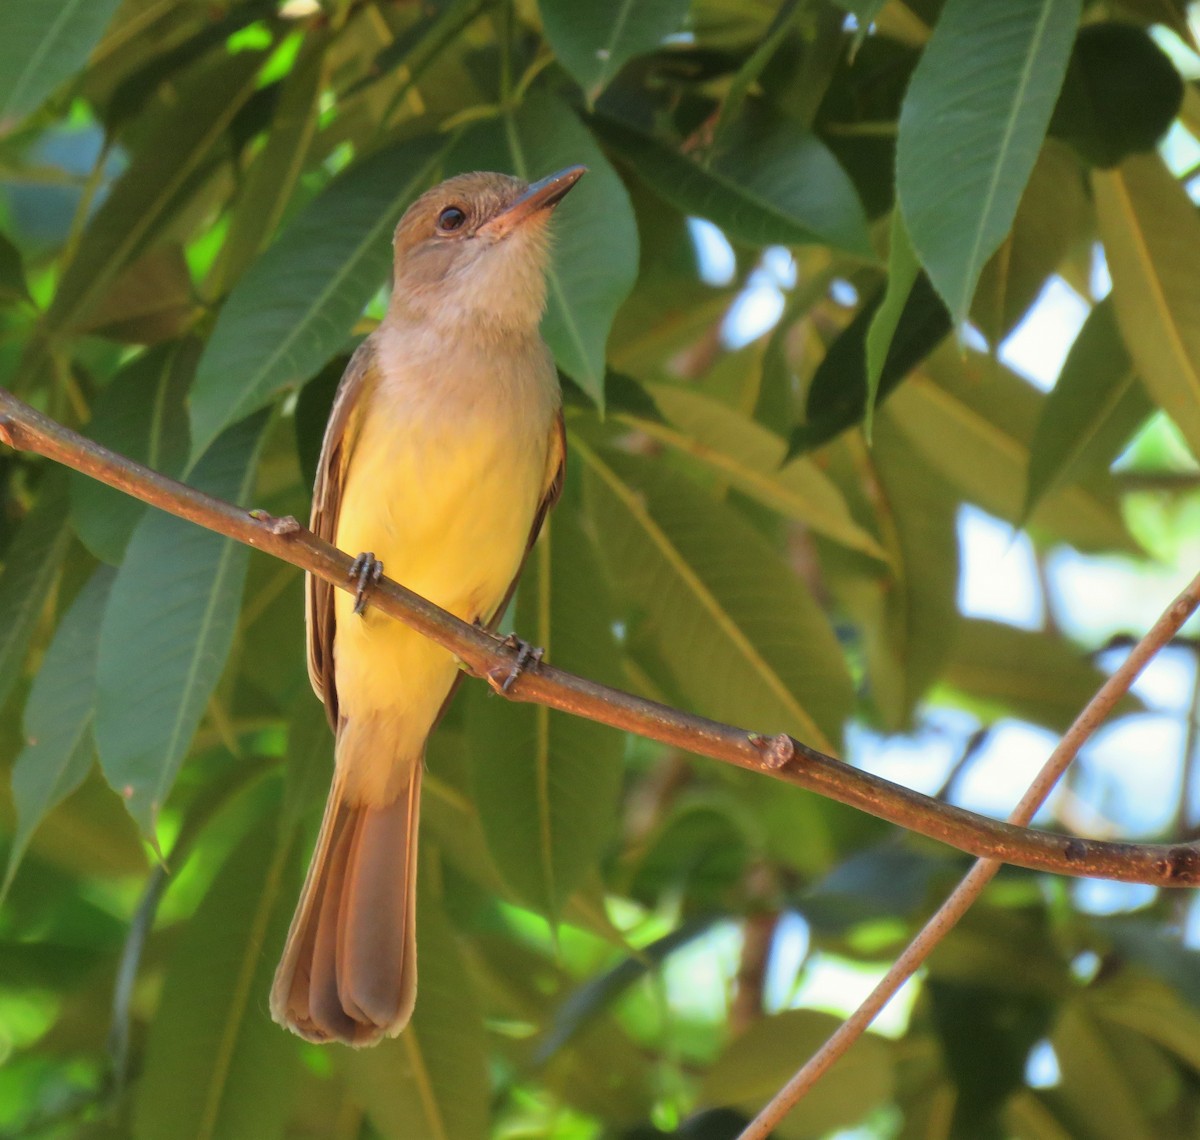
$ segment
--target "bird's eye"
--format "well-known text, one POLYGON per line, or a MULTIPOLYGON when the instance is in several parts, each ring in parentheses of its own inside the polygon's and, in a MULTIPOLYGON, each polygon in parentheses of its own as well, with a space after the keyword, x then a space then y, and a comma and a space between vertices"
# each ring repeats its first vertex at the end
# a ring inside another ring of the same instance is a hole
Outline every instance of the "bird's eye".
POLYGON ((449 206, 442 210, 438 217, 437 224, 438 230, 445 233, 453 232, 461 228, 466 221, 466 213, 460 208, 456 206, 449 206))

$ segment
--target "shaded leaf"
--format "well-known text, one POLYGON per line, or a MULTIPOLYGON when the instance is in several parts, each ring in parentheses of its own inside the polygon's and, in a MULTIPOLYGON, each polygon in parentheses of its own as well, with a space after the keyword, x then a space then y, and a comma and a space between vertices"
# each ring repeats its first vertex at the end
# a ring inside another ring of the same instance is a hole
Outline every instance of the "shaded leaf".
MULTIPOLYGON (((830 347, 814 373, 807 395, 805 422, 793 430, 786 457, 790 458, 824 444, 847 428, 864 420, 866 414, 867 340, 883 297, 879 295, 864 305, 830 347)), ((887 346, 887 355, 876 386, 876 404, 882 403, 910 372, 933 351, 951 330, 951 321, 945 306, 924 274, 920 274, 909 292, 887 346)))
POLYGON ((0 898, 6 893, 30 839, 41 820, 82 783, 92 764, 94 749, 91 733, 96 665, 101 618, 114 575, 108 567, 97 569, 61 619, 35 678, 22 716, 26 745, 13 763, 12 788, 17 817, 0 898))
POLYGON ((878 400, 883 373, 888 361, 892 344, 920 271, 920 264, 907 233, 901 211, 896 208, 892 216, 887 283, 882 300, 874 311, 866 336, 866 391, 863 423, 867 441, 871 440, 875 404, 878 400))
POLYGON ((22 258, 19 250, 5 234, 0 233, 0 302, 21 301, 31 301, 22 258))
POLYGON ((5 32, 0 41, 0 135, 6 134, 61 84, 77 72, 101 37, 120 0, 8 0, 4 12, 5 32))
MULTIPOLYGON (((166 345, 141 355, 117 373, 96 401, 86 432, 90 439, 172 478, 181 475, 189 451, 184 397, 199 354, 199 342, 186 341, 179 344, 166 345)), ((140 501, 81 473, 70 473, 70 518, 80 540, 99 558, 114 565, 120 563, 130 536, 147 509, 140 501)))
POLYGON ((57 468, 47 472, 34 507, 26 517, 5 554, 3 571, 0 575, 0 708, 6 702, 21 672, 34 627, 56 578, 70 539, 66 506, 66 471, 57 468))
POLYGON ((577 440, 574 452, 585 466, 586 501, 598 531, 610 577, 626 597, 647 614, 660 653, 697 712, 766 733, 789 732, 820 749, 835 749, 853 696, 842 655, 824 613, 769 543, 733 509, 715 501, 689 481, 656 465, 614 452, 598 453, 577 440))
POLYGON ((245 273, 225 303, 199 363, 190 398, 193 455, 200 455, 222 430, 313 375, 346 341, 356 319, 386 278, 393 257, 389 237, 401 213, 433 180, 445 145, 440 139, 423 137, 386 148, 357 163, 329 185, 284 230, 270 248, 245 273))
MULTIPOLYGON (((995 719, 1010 715, 1062 732, 1067 728, 1103 683, 1107 675, 1093 664, 1083 650, 1059 636, 987 620, 962 618, 944 675, 946 683, 971 698, 971 708, 983 719, 995 719)), ((1137 711, 1142 702, 1129 695, 1116 706, 1115 716, 1137 711)))
POLYGON ((1050 126, 1050 133, 1071 143, 1090 163, 1107 169, 1133 153, 1151 150, 1170 127, 1180 109, 1185 85, 1170 59, 1146 32, 1123 22, 1092 23, 1080 29, 1050 126))
POLYGON ((897 193, 913 245, 957 325, 966 319, 982 268, 1009 230, 1041 145, 1065 74, 1081 11, 1081 0, 1016 0, 981 7, 972 0, 947 0, 911 80, 901 111, 896 160, 897 193))
MULTIPOLYGON (((104 613, 97 672, 96 742, 104 774, 144 833, 150 834, 226 661, 236 629, 249 549, 181 519, 150 510, 135 527, 104 613)), ((257 417, 233 427, 214 444, 189 476, 190 483, 222 499, 245 505, 253 480, 264 418, 257 417)))
POLYGON ((280 840, 273 818, 259 819, 223 866, 182 936, 169 963, 160 1004, 146 1044, 144 1068, 137 1085, 133 1135, 138 1140, 176 1140, 243 1136, 267 1139, 284 1136, 301 1072, 300 1056, 288 1034, 272 1022, 265 1006, 273 969, 272 952, 282 943, 290 914, 291 895, 284 888, 291 844, 280 840))
POLYGON ((1200 455, 1200 281, 1194 269, 1200 262, 1200 216, 1183 187, 1173 177, 1157 154, 1129 158, 1113 171, 1096 171, 1093 178, 1099 226, 1113 282, 1112 296, 1118 322, 1137 371, 1155 401, 1171 416, 1195 454, 1200 455))
POLYGON ((487 1135, 489 1085, 486 1068, 484 1026, 477 998, 453 932, 444 915, 441 902, 429 887, 429 875, 423 873, 419 903, 419 991, 412 1022, 399 1037, 384 1041, 371 1049, 342 1051, 340 1062, 371 1123, 386 1140, 481 1140, 487 1135))
MULTIPOLYGON (((568 896, 596 864, 614 829, 624 740, 608 727, 533 704, 503 702, 482 686, 474 686, 468 721, 473 797, 496 867, 521 899, 549 916, 558 916, 568 896)), ((614 685, 620 679, 612 610, 603 579, 598 575, 597 554, 570 510, 553 515, 526 565, 518 597, 515 628, 557 665, 614 685)))
MULTIPOLYGON (((733 1040, 703 1078, 700 1093, 702 1103, 745 1107, 754 1113, 794 1072, 798 1058, 810 1057, 837 1027, 840 1019, 828 1014, 798 1008, 755 1021, 744 1034, 733 1040)), ((854 1124, 891 1096, 895 1080, 893 1052, 888 1042, 870 1033, 859 1039, 833 1070, 817 1083, 776 1132, 782 1138, 817 1136, 854 1124)))
POLYGON ((606 115, 591 119, 594 129, 657 195, 686 214, 707 218, 719 226, 731 240, 753 246, 773 244, 797 245, 823 241, 862 257, 872 257, 863 211, 852 183, 823 142, 796 124, 780 120, 743 135, 739 148, 708 167, 699 166, 673 146, 606 115), (754 144, 753 161, 747 165, 745 151, 754 144))
POLYGON ((567 0, 538 0, 545 34, 559 60, 583 88, 586 97, 591 103, 629 59, 656 49, 669 34, 679 31, 690 8, 690 0, 601 0, 582 6, 567 0))
POLYGON ((1154 408, 1135 374, 1130 356, 1121 338, 1110 297, 1096 306, 1077 336, 1056 383, 1046 399, 1031 446, 1029 472, 1022 518, 1027 518, 1048 490, 1068 480, 1073 472, 1087 465, 1107 467, 1154 408))
POLYGON ((605 350, 614 315, 636 281, 638 265, 638 235, 630 201, 623 184, 588 131, 563 102, 546 95, 531 95, 507 118, 502 132, 495 123, 482 123, 466 133, 447 160, 449 171, 479 168, 505 170, 531 181, 578 162, 590 170, 556 210, 551 268, 547 277, 548 299, 541 330, 559 365, 601 408, 604 403, 605 350))
POLYGON ((815 463, 801 457, 783 465, 785 445, 779 437, 721 402, 696 391, 677 386, 659 384, 649 388, 655 402, 676 428, 637 418, 637 426, 648 435, 674 446, 714 470, 745 494, 785 516, 801 522, 829 539, 882 561, 887 556, 875 539, 855 522, 839 490, 815 463))
POLYGON ((226 153, 226 133, 236 115, 254 93, 260 58, 252 53, 240 53, 190 75, 144 137, 130 165, 91 218, 72 259, 66 266, 46 318, 46 330, 52 334, 73 326, 95 305, 112 279, 137 258, 176 217, 217 159, 226 153))
POLYGON ((199 310, 183 249, 173 244, 150 250, 130 265, 118 276, 76 327, 78 332, 89 332, 130 344, 155 344, 180 334, 199 310))

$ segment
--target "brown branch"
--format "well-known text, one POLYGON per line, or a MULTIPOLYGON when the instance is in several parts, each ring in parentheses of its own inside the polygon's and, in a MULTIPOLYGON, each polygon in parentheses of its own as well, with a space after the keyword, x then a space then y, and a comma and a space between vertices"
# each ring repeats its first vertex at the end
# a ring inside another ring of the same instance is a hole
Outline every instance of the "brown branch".
MULTIPOLYGON (((1164 886, 1188 886, 1200 881, 1200 848, 1181 844, 1153 845, 1092 841, 1012 826, 936 800, 860 770, 783 735, 768 737, 681 711, 593 682, 545 664, 522 673, 507 695, 512 699, 534 702, 792 783, 972 854, 1036 870, 1164 886)), ((63 427, 0 388, 0 442, 44 455, 166 511, 272 555, 349 591, 350 557, 317 538, 291 518, 272 518, 263 512, 243 510, 136 464, 63 427)), ((492 679, 507 677, 517 653, 492 634, 463 622, 386 577, 372 591, 371 606, 412 627, 456 655, 475 675, 492 679)), ((1193 584, 1171 611, 1179 614, 1172 633, 1200 601, 1200 586, 1193 584)))
MULTIPOLYGON (((854 1013, 840 1025, 739 1136, 738 1140, 767 1140, 773 1129, 851 1046, 972 905, 1003 864, 999 860, 984 858, 977 862, 854 1013)), ((1148 633, 1137 643, 1120 667, 1107 679, 1067 731, 1009 817, 1010 824, 1027 826, 1086 741, 1095 733, 1152 658, 1163 648, 1200 604, 1200 578, 1199 574, 1165 611, 1148 633)))

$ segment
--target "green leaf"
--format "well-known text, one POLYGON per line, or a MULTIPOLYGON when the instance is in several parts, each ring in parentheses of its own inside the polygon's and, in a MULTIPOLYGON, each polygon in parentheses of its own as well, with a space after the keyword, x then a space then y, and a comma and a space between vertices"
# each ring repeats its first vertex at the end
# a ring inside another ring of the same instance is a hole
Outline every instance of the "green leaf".
MULTIPOLYGON (((624 741, 620 733, 591 721, 550 710, 541 705, 504 702, 482 686, 475 686, 468 716, 473 797, 496 866, 520 899, 548 915, 558 917, 568 896, 595 867, 614 830, 624 741)), ((611 604, 598 569, 598 555, 569 508, 555 513, 527 563, 520 587, 515 623, 522 636, 546 651, 547 659, 568 670, 581 671, 603 683, 619 684, 620 674, 611 604)))
POLYGON ((1094 171, 1093 180, 1100 234, 1113 280, 1112 296, 1118 322, 1136 368, 1151 396, 1175 421, 1194 454, 1200 456, 1200 281, 1195 270, 1200 261, 1200 216, 1184 188, 1175 180, 1157 154, 1129 158, 1113 171, 1094 171))
POLYGON ((1172 124, 1180 109, 1184 92, 1183 80, 1167 55, 1144 30, 1123 22, 1091 23, 1080 30, 1049 129, 1051 134, 1069 141, 1090 163, 1107 169, 1132 154, 1151 150, 1172 124))
POLYGON ((119 4, 119 0, 8 0, 4 7, 4 35, 0 43, 0 136, 4 135, 41 104, 50 93, 81 69, 119 4))
POLYGON ((642 431, 696 458, 739 490, 787 518, 798 520, 820 535, 885 562, 886 554, 874 538, 854 521, 840 491, 813 461, 801 458, 783 464, 785 445, 782 439, 720 401, 692 389, 663 384, 650 386, 651 395, 671 425, 637 417, 627 417, 642 431))
POLYGON ((1069 480, 1073 472, 1090 465, 1107 467, 1143 421, 1152 413, 1153 407, 1137 377, 1117 324, 1110 297, 1094 308, 1074 342, 1055 385, 1046 399, 1031 446, 1029 472, 1022 520, 1028 518, 1047 491, 1069 480))
POLYGON ((740 121, 730 133, 742 136, 737 146, 708 167, 701 167, 672 146, 611 117, 593 117, 592 126, 650 188, 681 212, 710 219, 733 241, 755 247, 772 244, 799 245, 822 242, 865 258, 873 257, 862 207, 852 183, 823 142, 797 124, 782 119, 768 122, 756 115, 750 122, 740 121))
POLYGON ((585 390, 598 406, 603 407, 606 345, 615 313, 632 288, 638 271, 638 233, 630 201, 621 181, 591 135, 564 103, 545 94, 534 94, 500 123, 483 122, 465 134, 447 161, 448 170, 486 169, 505 170, 531 181, 574 163, 584 163, 589 171, 555 213, 552 263, 548 276, 548 304, 541 330, 561 369, 585 390))
POLYGON ((0 898, 4 897, 35 829, 46 815, 81 784, 92 764, 94 753, 91 730, 100 621, 114 575, 108 567, 97 569, 61 619, 35 678, 22 716, 26 744, 14 762, 12 773, 13 798, 17 817, 0 898))
POLYGON ((1081 11, 1081 0, 1009 0, 1002 4, 980 6, 973 0, 947 0, 914 74, 901 110, 896 160, 897 193, 914 248, 958 325, 966 319, 981 271, 1008 231, 1041 146, 1065 74, 1081 11))
POLYGON ((141 254, 177 216, 215 164, 226 153, 227 133, 234 118, 254 92, 261 58, 252 53, 241 53, 192 73, 144 136, 129 166, 91 218, 74 256, 66 266, 44 323, 50 335, 74 326, 99 299, 110 281, 141 254))
MULTIPOLYGON (((1020 629, 1006 624, 984 620, 963 618, 943 677, 948 685, 973 699, 970 706, 981 717, 993 720, 1009 715, 1064 732, 1106 679, 1106 674, 1090 662, 1084 651, 1057 635, 1020 629)), ((1142 702, 1127 695, 1116 709, 1116 716, 1138 711, 1142 702)))
MULTIPOLYGON (((811 1056, 839 1025, 838 1017, 799 1008, 756 1020, 743 1034, 733 1040, 703 1078, 699 1095, 703 1104, 739 1106, 749 1111, 757 1111, 795 1071, 797 1060, 811 1056)), ((895 1081, 893 1049, 889 1042, 869 1033, 858 1040, 846 1056, 808 1094, 777 1133, 781 1138, 821 1136, 855 1124, 874 1108, 890 1099, 895 1081)))
POLYGON ((894 338, 920 271, 920 263, 913 248, 900 209, 894 209, 892 217, 887 284, 883 298, 871 319, 866 338, 866 393, 864 415, 864 432, 868 441, 872 438, 873 417, 883 374, 894 338))
MULTIPOLYGON (((95 734, 102 770, 144 833, 152 835, 158 815, 226 662, 236 628, 248 556, 247 548, 186 521, 151 510, 134 529, 106 608, 100 637, 95 734)), ((233 427, 218 440, 195 468, 190 483, 225 500, 245 505, 253 482, 264 418, 257 417, 233 427)))
POLYGON ((445 145, 440 138, 424 137, 385 148, 351 167, 305 207, 239 281, 223 307, 201 359, 190 397, 193 455, 200 455, 223 429, 271 401, 278 394, 307 380, 344 344, 364 307, 385 281, 393 258, 389 237, 402 212, 434 179, 445 145))
MULTIPOLYGON (((480 1140, 488 1134, 488 1104, 490 1092, 486 1064, 484 1024, 470 975, 440 901, 429 885, 430 876, 424 872, 418 905, 419 989, 413 1020, 401 1035, 365 1050, 341 1052, 339 1060, 358 1099, 375 1129, 388 1140, 480 1140)), ((421 858, 428 864, 431 854, 426 851, 421 858)))
MULTIPOLYGON (((180 476, 188 455, 187 419, 183 400, 200 351, 197 341, 189 341, 159 347, 139 356, 115 375, 95 403, 85 434, 96 442, 170 477, 180 476)), ((130 536, 147 509, 141 502, 84 474, 71 472, 69 489, 72 526, 85 546, 99 558, 114 565, 120 563, 130 536)))
POLYGON ((590 105, 630 58, 656 50, 667 36, 679 31, 689 11, 691 0, 599 0, 583 5, 567 0, 538 0, 545 35, 559 60, 581 86, 590 105))
POLYGON ((265 144, 250 166, 230 219, 229 231, 222 245, 214 275, 220 293, 226 283, 237 280, 253 260, 267 248, 273 238, 303 169, 310 145, 319 125, 319 98, 328 80, 329 65, 324 43, 318 40, 284 80, 265 144))
MULTIPOLYGON (((887 408, 897 424, 932 465, 968 498, 990 513, 1015 525, 1021 520, 1024 477, 1030 461, 1030 444, 1046 398, 1024 381, 995 362, 974 354, 940 353, 928 360, 924 371, 910 378, 892 397, 887 408)), ((1048 492, 1030 519, 1032 528, 1071 543, 1080 549, 1136 552, 1139 548, 1125 526, 1112 483, 1106 472, 1084 472, 1070 485, 1048 492)))
POLYGON ((166 970, 162 996, 145 1045, 144 1069, 137 1082, 133 1134, 136 1140, 218 1140, 223 1137, 281 1138, 295 1107, 294 1096, 301 1074, 300 1056, 291 1037, 272 1022, 265 1007, 271 981, 272 953, 282 944, 290 911, 291 893, 283 890, 291 844, 280 840, 273 814, 254 821, 247 836, 227 859, 181 937, 166 970))
POLYGON ((69 544, 70 532, 67 522, 66 497, 66 471, 54 468, 47 473, 35 505, 27 516, 5 554, 3 572, 0 576, 0 708, 6 702, 23 668, 30 639, 69 544))
MULTIPOLYGON (((867 341, 883 297, 877 296, 863 306, 826 352, 814 374, 807 393, 805 422, 795 428, 789 440, 787 459, 820 446, 865 419, 867 407, 867 341)), ((921 361, 925 360, 951 329, 951 320, 944 304, 923 273, 918 276, 902 306, 901 313, 891 335, 876 388, 876 406, 883 402, 921 361)))
POLYGON ((868 450, 860 439, 851 437, 825 450, 829 475, 845 488, 857 518, 871 520, 888 555, 887 574, 824 543, 820 550, 828 586, 859 632, 866 675, 864 689, 884 727, 893 732, 909 727, 914 709, 942 668, 956 631, 959 616, 956 603, 959 569, 957 530, 958 497, 945 479, 897 429, 886 411, 877 419, 874 446, 868 450))
POLYGON ((821 608, 771 545, 732 508, 714 501, 691 481, 652 463, 614 452, 598 453, 578 439, 573 450, 585 467, 586 498, 612 582, 647 616, 661 656, 698 713, 765 733, 788 732, 822 750, 836 749, 853 696, 842 652, 821 608))
POLYGON ((16 301, 31 301, 21 252, 5 234, 0 233, 0 303, 16 301))

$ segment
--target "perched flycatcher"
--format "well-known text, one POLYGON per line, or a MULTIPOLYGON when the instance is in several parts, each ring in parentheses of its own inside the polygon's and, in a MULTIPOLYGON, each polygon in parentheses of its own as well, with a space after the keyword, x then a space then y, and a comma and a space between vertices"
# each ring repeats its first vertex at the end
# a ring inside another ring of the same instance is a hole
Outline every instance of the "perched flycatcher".
POLYGON ((357 597, 310 575, 307 580, 308 668, 314 690, 324 701, 336 736, 335 773, 317 844, 272 988, 271 1008, 274 1019, 309 1040, 363 1046, 400 1032, 411 1016, 416 992, 415 900, 420 786, 426 740, 455 684, 459 666, 452 654, 394 619, 365 608, 365 594, 381 571, 466 621, 491 625, 505 606, 528 551, 562 486, 565 451, 560 392, 552 357, 538 330, 545 303, 549 216, 585 170, 576 165, 534 184, 496 173, 461 174, 428 191, 409 208, 396 229, 394 286, 387 316, 355 353, 342 379, 325 435, 314 491, 311 529, 343 550, 356 552, 357 597))

